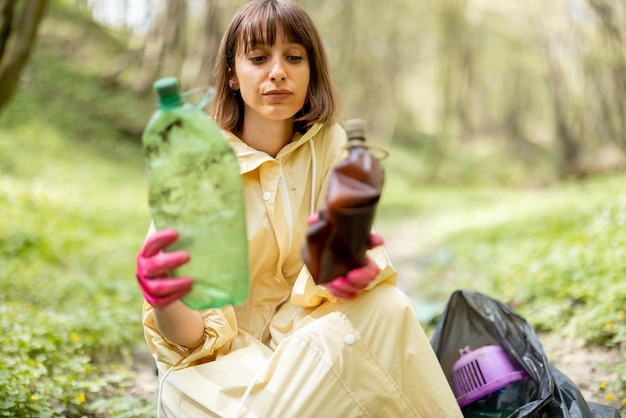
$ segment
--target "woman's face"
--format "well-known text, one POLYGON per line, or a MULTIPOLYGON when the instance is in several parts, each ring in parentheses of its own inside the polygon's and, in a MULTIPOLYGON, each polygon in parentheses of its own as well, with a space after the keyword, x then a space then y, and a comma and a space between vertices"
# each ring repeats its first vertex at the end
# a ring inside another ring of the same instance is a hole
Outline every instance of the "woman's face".
POLYGON ((274 46, 260 45, 246 53, 240 52, 236 55, 234 74, 230 80, 231 86, 234 90, 239 90, 244 102, 244 117, 260 117, 274 121, 283 121, 291 119, 303 107, 307 97, 310 75, 310 67, 306 49, 300 44, 284 42, 283 36, 278 36, 274 46))

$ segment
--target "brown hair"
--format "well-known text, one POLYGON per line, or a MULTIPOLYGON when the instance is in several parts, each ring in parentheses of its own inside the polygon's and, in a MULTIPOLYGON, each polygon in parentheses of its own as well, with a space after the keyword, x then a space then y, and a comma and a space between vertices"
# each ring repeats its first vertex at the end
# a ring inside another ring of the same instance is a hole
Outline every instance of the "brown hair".
POLYGON ((307 98, 302 109, 295 116, 295 131, 304 131, 314 123, 333 123, 338 113, 338 100, 336 91, 329 72, 326 54, 320 35, 309 15, 299 6, 290 0, 252 0, 241 7, 233 18, 222 39, 213 75, 216 90, 216 94, 210 114, 223 129, 240 134, 243 122, 243 101, 240 94, 229 87, 229 79, 234 68, 236 55, 241 47, 246 53, 258 45, 274 46, 278 32, 282 33, 287 41, 304 45, 309 58, 310 76, 307 98))

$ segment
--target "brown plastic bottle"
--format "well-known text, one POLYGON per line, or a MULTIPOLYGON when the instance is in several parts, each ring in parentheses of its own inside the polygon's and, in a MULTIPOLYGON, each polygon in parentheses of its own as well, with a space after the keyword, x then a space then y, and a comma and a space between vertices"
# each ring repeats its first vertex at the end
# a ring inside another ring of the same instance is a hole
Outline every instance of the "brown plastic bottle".
POLYGON ((365 145, 365 121, 361 119, 352 119, 345 122, 345 127, 348 137, 348 156, 334 167, 329 178, 325 198, 325 204, 319 211, 320 221, 309 227, 302 251, 302 257, 315 282, 321 284, 345 275, 348 271, 366 264, 365 252, 369 249, 369 239, 377 205, 380 198, 384 181, 384 170, 379 160, 373 156, 365 145))

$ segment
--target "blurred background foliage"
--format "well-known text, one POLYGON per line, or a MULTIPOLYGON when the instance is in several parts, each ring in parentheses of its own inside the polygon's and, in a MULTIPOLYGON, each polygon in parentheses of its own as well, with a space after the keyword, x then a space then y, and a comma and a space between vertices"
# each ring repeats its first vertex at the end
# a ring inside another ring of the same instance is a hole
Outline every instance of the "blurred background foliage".
MULTIPOLYGON (((369 123, 371 142, 388 149, 386 188, 377 223, 388 242, 403 238, 404 247, 387 249, 399 265, 401 284, 415 300, 445 302, 451 291, 461 287, 485 292, 519 309, 540 330, 623 353, 626 337, 624 267, 626 196, 623 191, 626 143, 626 4, 619 0, 490 1, 486 0, 388 0, 384 2, 299 0, 314 18, 326 43, 333 72, 343 100, 344 117, 364 117, 369 123)), ((219 39, 240 0, 1 0, 0 5, 0 359, 0 416, 153 416, 153 399, 138 390, 133 371, 145 350, 140 327, 141 296, 134 280, 134 258, 149 224, 140 136, 156 102, 151 86, 158 77, 176 75, 185 90, 208 85, 219 39)), ((626 362, 605 366, 612 371, 611 380, 594 382, 598 398, 622 408, 626 392, 626 362)))
MULTIPOLYGON (((333 73, 343 95, 346 117, 361 116, 370 122, 373 139, 387 146, 393 137, 394 145, 419 150, 429 157, 422 174, 430 180, 447 181, 471 180, 526 183, 556 178, 581 177, 593 172, 621 169, 626 141, 626 83, 624 33, 626 25, 626 13, 623 2, 612 0, 566 0, 521 2, 477 0, 405 1, 370 2, 365 6, 357 2, 341 1, 325 2, 301 0, 319 26, 328 47, 333 73), (493 152, 504 153, 519 170, 466 170, 455 156, 469 153, 482 164, 493 152)), ((127 45, 136 59, 121 60, 109 79, 143 93, 149 90, 154 77, 177 74, 188 87, 209 84, 214 55, 222 32, 239 1, 210 2, 187 0, 145 2, 152 7, 141 22, 129 20, 132 2, 126 2, 115 22, 128 33, 127 45), (126 25, 120 25, 126 9, 126 25)), ((110 2, 94 0, 86 3, 103 18, 110 2)))
MULTIPOLYGON (((567 0, 515 2, 479 0, 405 1, 370 2, 365 6, 357 2, 301 0, 320 28, 328 48, 333 72, 343 96, 345 117, 363 116, 370 122, 373 140, 385 146, 390 145, 419 151, 429 161, 420 163, 414 174, 431 181, 469 181, 528 184, 623 169, 626 144, 626 79, 624 35, 626 24, 626 6, 618 0, 567 0), (489 164, 494 154, 507 159, 508 170, 499 169, 500 164, 489 164), (466 167, 471 156, 484 170, 466 167)), ((55 0, 50 7, 95 18, 117 40, 119 51, 96 69, 111 89, 122 89, 149 95, 153 81, 161 76, 178 75, 185 89, 211 84, 211 70, 221 34, 240 1, 162 0, 109 1, 101 0, 55 0)), ((46 0, 4 1, 4 5, 15 3, 15 21, 20 3, 35 20, 35 4, 46 4, 46 0)), ((142 125, 134 126, 132 117, 123 127, 137 134, 142 125)), ((88 40, 74 38, 77 44, 88 40)))

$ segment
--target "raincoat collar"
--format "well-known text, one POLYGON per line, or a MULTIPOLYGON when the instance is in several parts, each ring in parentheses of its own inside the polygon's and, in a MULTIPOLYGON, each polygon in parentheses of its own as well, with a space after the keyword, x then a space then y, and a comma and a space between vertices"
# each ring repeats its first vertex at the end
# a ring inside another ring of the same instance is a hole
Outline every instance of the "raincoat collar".
POLYGON ((273 160, 279 160, 285 157, 303 145, 312 140, 317 133, 321 130, 323 124, 316 123, 303 134, 299 133, 295 133, 290 143, 281 149, 275 159, 266 153, 252 148, 231 132, 224 132, 225 136, 239 159, 240 171, 243 174, 254 170, 265 162, 273 160))

